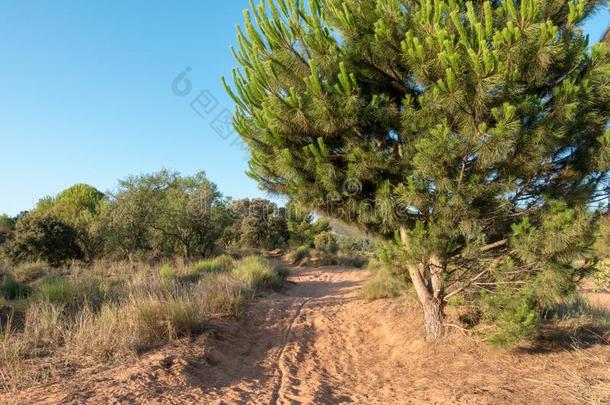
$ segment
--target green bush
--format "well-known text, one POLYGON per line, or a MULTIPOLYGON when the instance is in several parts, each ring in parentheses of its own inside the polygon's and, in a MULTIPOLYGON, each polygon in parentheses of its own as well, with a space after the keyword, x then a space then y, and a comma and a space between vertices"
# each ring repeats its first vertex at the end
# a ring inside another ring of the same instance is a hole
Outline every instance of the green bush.
POLYGON ((315 248, 324 252, 329 253, 336 253, 338 248, 336 239, 332 233, 328 231, 320 233, 314 237, 314 244, 315 248))
POLYGON ((70 225, 56 216, 49 214, 28 214, 17 221, 14 237, 8 243, 5 251, 8 257, 15 263, 20 263, 26 261, 44 261, 56 266, 69 260, 82 258, 82 253, 77 243, 77 231, 70 225))
POLYGON ((288 268, 284 267, 280 267, 276 268, 277 275, 282 279, 286 279, 288 276, 290 272, 290 271, 288 268))
POLYGON ((397 297, 404 293, 408 286, 405 276, 393 272, 392 269, 387 266, 377 262, 373 262, 369 264, 371 276, 362 289, 362 297, 368 300, 373 300, 383 298, 392 298, 397 297))
POLYGON ((531 289, 521 290, 509 285, 503 286, 497 288, 495 292, 491 294, 485 291, 481 292, 482 304, 482 313, 485 323, 493 327, 487 332, 489 343, 497 347, 505 349, 514 346, 525 338, 531 338, 537 330, 540 320, 538 308, 534 291, 531 289))
POLYGON ((343 235, 338 235, 337 242, 338 250, 342 253, 353 256, 368 256, 373 254, 374 250, 371 241, 363 237, 358 237, 343 235))
POLYGON ((4 214, 0 216, 0 245, 4 243, 10 236, 13 233, 15 225, 15 219, 4 214))
POLYGON ((303 245, 303 246, 298 247, 294 252, 292 256, 292 261, 296 263, 310 256, 310 248, 307 246, 303 245))

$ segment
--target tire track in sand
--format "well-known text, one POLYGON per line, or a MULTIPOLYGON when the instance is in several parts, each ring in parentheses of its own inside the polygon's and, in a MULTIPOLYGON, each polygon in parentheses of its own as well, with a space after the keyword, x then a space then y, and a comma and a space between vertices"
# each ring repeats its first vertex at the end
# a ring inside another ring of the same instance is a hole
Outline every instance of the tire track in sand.
POLYGON ((274 386, 270 403, 273 404, 277 404, 280 397, 280 393, 287 377, 288 372, 285 365, 282 360, 287 348, 290 337, 291 337, 292 331, 297 320, 306 304, 314 298, 306 298, 299 304, 284 334, 281 347, 276 358, 276 380, 274 386))

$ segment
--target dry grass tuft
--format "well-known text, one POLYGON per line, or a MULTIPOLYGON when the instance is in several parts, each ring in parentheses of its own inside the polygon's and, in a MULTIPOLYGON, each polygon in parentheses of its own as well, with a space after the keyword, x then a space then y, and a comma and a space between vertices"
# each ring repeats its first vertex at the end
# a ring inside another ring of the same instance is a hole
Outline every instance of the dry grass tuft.
POLYGON ((372 275, 363 287, 361 293, 362 297, 368 300, 373 300, 383 298, 392 298, 397 297, 404 293, 408 288, 408 284, 404 276, 394 273, 388 266, 373 260, 369 265, 368 268, 372 275))
POLYGON ((253 297, 258 289, 281 283, 279 272, 268 260, 257 257, 248 257, 236 263, 230 258, 222 257, 207 262, 205 266, 200 262, 193 266, 185 265, 172 266, 124 265, 109 269, 94 268, 86 275, 77 267, 64 277, 52 276, 43 280, 24 304, 23 323, 21 327, 6 327, 0 334, 2 345, 0 352, 0 388, 4 391, 13 391, 38 383, 46 383, 53 375, 53 369, 42 367, 45 358, 52 359, 51 363, 71 362, 75 364, 92 364, 131 357, 181 338, 201 333, 210 319, 238 315, 245 297, 253 297))

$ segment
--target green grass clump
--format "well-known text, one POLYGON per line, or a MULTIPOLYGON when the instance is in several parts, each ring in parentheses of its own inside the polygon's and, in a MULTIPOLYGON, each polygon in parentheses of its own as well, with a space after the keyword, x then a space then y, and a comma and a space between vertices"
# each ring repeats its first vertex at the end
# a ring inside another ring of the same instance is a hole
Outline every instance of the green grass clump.
POLYGON ((222 255, 212 259, 202 260, 196 263, 195 267, 197 272, 204 273, 215 273, 224 272, 228 271, 233 268, 234 262, 231 256, 226 255, 222 255))
POLYGON ((75 311, 81 310, 86 306, 95 311, 99 310, 103 304, 109 301, 118 299, 120 292, 120 285, 110 281, 106 281, 93 277, 86 277, 75 280, 70 280, 57 276, 46 278, 39 288, 38 296, 44 301, 52 304, 64 306, 68 309, 75 311))
POLYGON ((232 272, 233 276, 239 279, 244 280, 255 289, 260 287, 269 286, 276 286, 282 283, 282 279, 269 260, 261 257, 253 256, 249 256, 237 262, 235 267, 232 272))
POLYGON ((361 293, 363 297, 368 300, 372 300, 384 298, 392 298, 397 297, 404 293, 408 286, 408 284, 404 276, 395 273, 388 267, 382 264, 375 262, 371 262, 368 268, 372 274, 370 278, 364 286, 361 293))
POLYGON ((31 288, 27 284, 21 283, 15 280, 12 276, 8 275, 3 278, 0 282, 0 296, 4 297, 7 300, 13 300, 27 297, 31 292, 31 288))
POLYGON ((62 277, 48 277, 42 284, 39 291, 41 298, 46 301, 55 304, 66 304, 71 303, 74 298, 75 298, 76 292, 72 284, 62 277))
POLYGON ((164 279, 168 280, 175 279, 177 275, 177 274, 176 270, 172 267, 168 265, 164 265, 159 269, 159 273, 164 279))

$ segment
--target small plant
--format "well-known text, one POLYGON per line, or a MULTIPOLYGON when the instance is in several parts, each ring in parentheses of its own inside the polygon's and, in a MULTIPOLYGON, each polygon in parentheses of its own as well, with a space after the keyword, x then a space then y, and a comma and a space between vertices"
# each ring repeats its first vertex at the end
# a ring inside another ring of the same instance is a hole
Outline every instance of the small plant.
POLYGON ((299 246, 293 253, 291 256, 292 262, 296 263, 310 256, 310 249, 308 246, 304 245, 303 246, 299 246))
POLYGON ((288 268, 284 267, 280 267, 276 268, 277 275, 282 279, 286 279, 288 276, 290 272, 290 271, 288 268))
POLYGON ((138 352, 159 346, 175 339, 189 335, 199 329, 200 325, 198 310, 186 296, 170 297, 163 299, 159 297, 153 297, 132 301, 124 310, 134 324, 132 330, 136 333, 132 338, 134 342, 132 348, 138 352))

